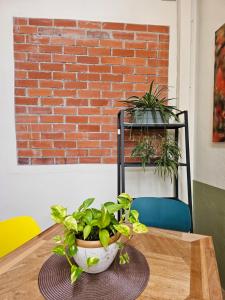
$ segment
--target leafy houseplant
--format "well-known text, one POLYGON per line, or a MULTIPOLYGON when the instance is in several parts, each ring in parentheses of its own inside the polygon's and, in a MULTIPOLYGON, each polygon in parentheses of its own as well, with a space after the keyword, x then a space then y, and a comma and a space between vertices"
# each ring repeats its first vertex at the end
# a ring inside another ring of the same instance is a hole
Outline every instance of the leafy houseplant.
POLYGON ((118 196, 118 203, 108 202, 102 204, 101 209, 91 208, 94 198, 89 198, 84 201, 80 207, 71 214, 67 214, 67 209, 59 205, 55 205, 51 207, 51 216, 54 221, 61 224, 64 229, 64 234, 55 236, 54 239, 57 244, 52 251, 59 255, 65 256, 71 268, 71 283, 75 282, 79 277, 83 271, 91 273, 96 273, 104 271, 109 267, 119 250, 120 254, 119 260, 120 264, 125 264, 129 262, 129 258, 128 253, 124 251, 124 242, 119 241, 122 234, 128 241, 132 237, 134 233, 144 233, 148 231, 147 227, 143 224, 139 223, 139 213, 135 210, 131 210, 132 197, 124 192, 118 196), (122 216, 120 220, 116 220, 115 213, 122 209, 122 216))
POLYGON ((155 154, 155 151, 152 138, 148 136, 145 136, 133 149, 131 155, 131 157, 137 157, 141 159, 142 166, 144 170, 147 163, 151 163, 150 162, 152 158, 155 154))
POLYGON ((167 88, 159 88, 157 85, 154 89, 154 81, 151 81, 149 91, 144 94, 144 95, 140 97, 136 96, 132 96, 127 99, 122 101, 130 106, 125 110, 133 116, 135 123, 168 123, 170 118, 173 117, 177 121, 179 120, 178 117, 174 111, 179 111, 175 106, 171 106, 167 105, 168 101, 173 100, 173 98, 168 98, 162 95, 167 88))

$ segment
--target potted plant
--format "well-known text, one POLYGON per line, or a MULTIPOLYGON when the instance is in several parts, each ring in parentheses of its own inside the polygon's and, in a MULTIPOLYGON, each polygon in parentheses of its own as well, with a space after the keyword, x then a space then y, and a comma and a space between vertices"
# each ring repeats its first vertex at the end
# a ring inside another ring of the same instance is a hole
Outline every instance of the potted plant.
POLYGON ((124 243, 119 239, 122 236, 129 240, 134 233, 143 233, 148 231, 147 227, 143 224, 139 223, 139 213, 135 210, 131 210, 132 197, 125 193, 118 195, 118 203, 110 202, 103 203, 100 209, 91 207, 94 198, 86 199, 79 208, 70 214, 67 213, 67 208, 59 205, 55 205, 51 207, 51 217, 56 223, 60 223, 63 227, 64 231, 63 235, 57 235, 54 239, 57 244, 53 250, 54 253, 65 256, 71 268, 71 283, 75 282, 79 277, 83 271, 90 273, 97 273, 102 272, 110 266, 119 250, 120 252, 119 261, 121 265, 129 262, 129 258, 128 253, 124 251, 124 243), (118 221, 114 214, 122 209, 122 217, 118 221))
POLYGON ((177 143, 169 136, 164 137, 160 136, 161 140, 160 146, 156 145, 156 142, 152 142, 158 139, 154 136, 144 136, 134 148, 132 151, 131 156, 132 157, 140 158, 144 170, 147 163, 150 163, 153 159, 156 166, 155 172, 157 173, 165 179, 168 175, 172 182, 173 176, 177 177, 177 173, 178 161, 181 156, 181 151, 177 143), (156 146, 158 151, 159 155, 156 155, 156 146))
POLYGON ((164 96, 166 88, 154 87, 154 81, 151 81, 149 91, 144 94, 144 95, 140 97, 136 96, 132 96, 127 99, 122 101, 130 106, 125 110, 133 116, 133 122, 138 124, 161 123, 168 123, 170 118, 173 117, 177 121, 179 120, 178 117, 174 111, 179 111, 175 106, 167 105, 169 101, 175 98, 168 98, 164 96))

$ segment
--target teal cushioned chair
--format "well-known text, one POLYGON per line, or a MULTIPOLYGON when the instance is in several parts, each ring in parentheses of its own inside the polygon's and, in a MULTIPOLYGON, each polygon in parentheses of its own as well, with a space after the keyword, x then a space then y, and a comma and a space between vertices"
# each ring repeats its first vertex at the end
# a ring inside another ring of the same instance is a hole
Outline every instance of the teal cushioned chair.
POLYGON ((148 226, 156 227, 160 228, 180 231, 189 232, 191 228, 191 220, 190 211, 188 205, 178 199, 165 198, 155 197, 139 197, 135 198, 132 204, 132 209, 136 209, 140 214, 140 222, 141 222, 148 226))

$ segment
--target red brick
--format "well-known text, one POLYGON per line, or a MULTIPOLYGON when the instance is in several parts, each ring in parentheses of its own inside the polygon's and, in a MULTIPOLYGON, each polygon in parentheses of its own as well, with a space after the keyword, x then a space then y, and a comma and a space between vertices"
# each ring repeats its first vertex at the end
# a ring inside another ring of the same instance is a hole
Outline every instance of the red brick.
POLYGON ((88 21, 78 21, 78 27, 81 28, 95 29, 99 29, 101 28, 101 24, 100 22, 88 21))
POLYGON ((93 90, 109 90, 111 86, 111 83, 105 82, 89 82, 88 85, 88 89, 93 90))
POLYGON ((149 83, 138 83, 140 84, 135 84, 135 90, 140 91, 144 91, 145 92, 149 90, 149 83))
POLYGON ((151 25, 148 25, 148 31, 151 32, 165 33, 169 33, 169 27, 167 26, 151 25))
MULTIPOLYGON (((98 125, 87 125, 85 124, 81 125, 82 124, 78 125, 79 131, 84 132, 99 132, 100 130, 100 126, 98 125)), ((81 144, 80 146, 78 141, 78 147, 81 147, 81 144)), ((88 142, 90 143, 92 142, 88 141, 87 140, 87 144, 88 142)), ((91 146, 87 147, 90 148, 91 148, 91 146)), ((84 140, 83 142, 85 142, 84 140)))
POLYGON ((78 73, 78 80, 85 81, 99 81, 100 79, 100 74, 92 73, 78 73))
POLYGON ((81 164, 83 163, 87 163, 85 164, 89 163, 87 164, 92 163, 101 163, 101 158, 97 157, 88 157, 84 158, 82 156, 79 160, 79 161, 81 164))
POLYGON ((26 39, 27 42, 33 44, 49 44, 50 38, 45 36, 33 35, 28 35, 26 39))
POLYGON ((61 97, 74 97, 76 94, 76 90, 63 90, 65 89, 58 90, 57 89, 53 90, 53 92, 54 96, 61 97))
POLYGON ((29 79, 51 79, 52 77, 52 76, 51 72, 29 72, 28 75, 29 79))
POLYGON ((69 106, 88 106, 88 100, 86 99, 68 98, 66 100, 66 105, 69 106))
POLYGON ((22 116, 17 116, 16 119, 16 123, 37 123, 38 121, 38 117, 36 116, 32 116, 24 115, 22 116))
POLYGON ((126 24, 125 26, 125 30, 134 31, 147 31, 148 27, 147 25, 139 24, 126 24))
POLYGON ((21 70, 37 70, 39 69, 39 65, 38 63, 22 62, 16 62, 15 64, 15 68, 21 70))
POLYGON ((51 129, 51 124, 31 124, 31 131, 36 132, 51 132, 52 128, 51 129))
POLYGON ((40 151, 38 150, 18 150, 18 157, 31 157, 40 156, 40 151))
POLYGON ((37 52, 38 49, 36 45, 30 44, 16 44, 14 45, 14 49, 15 51, 28 52, 33 52, 33 53, 37 52))
POLYGON ((79 97, 82 98, 96 98, 100 97, 100 92, 98 91, 91 91, 85 90, 87 91, 83 90, 80 90, 78 93, 79 97))
POLYGON ((109 164, 116 164, 117 162, 117 158, 115 157, 103 157, 102 159, 102 163, 109 164))
POLYGON ((112 55, 115 56, 120 56, 129 57, 133 57, 134 55, 134 50, 120 49, 113 49, 112 51, 112 55))
POLYGON ((145 58, 141 58, 137 57, 135 58, 127 58, 123 59, 125 60, 125 65, 134 65, 134 66, 138 65, 142 66, 146 65, 146 60, 145 58))
POLYGON ((63 98, 41 98, 41 104, 44 105, 48 105, 52 106, 57 105, 63 105, 64 101, 63 102, 63 98))
POLYGON ((14 18, 14 24, 17 25, 27 25, 28 19, 27 18, 15 17, 14 18))
POLYGON ((50 140, 62 139, 64 138, 64 134, 62 133, 57 133, 53 132, 55 133, 41 133, 41 138, 45 140, 51 139, 50 140))
POLYGON ((37 105, 38 101, 38 98, 21 97, 16 97, 15 100, 15 104, 22 105, 37 105))
POLYGON ((14 30, 17 32, 21 34, 33 34, 37 33, 37 28, 32 26, 28 26, 24 25, 26 26, 20 25, 22 26, 19 26, 17 30, 14 30))
POLYGON ((114 31, 112 35, 114 36, 112 37, 116 39, 129 40, 134 40, 134 33, 130 33, 122 32, 122 31, 120 32, 114 31))
POLYGON ((90 105, 93 106, 106 106, 110 105, 110 102, 112 102, 108 99, 93 99, 91 100, 90 101, 90 105))
POLYGON ((99 40, 86 39, 84 40, 76 40, 75 42, 77 46, 82 46, 91 47, 95 47, 99 46, 99 40))
POLYGON ((64 84, 64 88, 67 89, 86 89, 87 87, 87 83, 85 82, 75 82, 71 81, 69 82, 65 82, 64 84))
POLYGON ((56 45, 62 45, 71 46, 75 45, 75 40, 71 38, 59 37, 51 37, 51 44, 56 45))
POLYGON ((87 133, 85 132, 66 132, 65 135, 65 139, 68 140, 78 140, 78 139, 82 140, 87 138, 87 133))
POLYGON ((19 53, 15 52, 14 55, 15 62, 16 61, 26 61, 27 59, 27 53, 17 52, 19 53))
POLYGON ((23 35, 17 34, 19 35, 15 34, 14 35, 14 42, 17 43, 25 43, 25 35, 23 35))
POLYGON ((119 109, 117 108, 105 108, 104 111, 104 115, 109 115, 116 116, 118 113, 119 109))
POLYGON ((87 31, 87 38, 90 39, 88 38, 95 39, 108 39, 110 38, 110 34, 106 31, 87 31))
MULTIPOLYGON (((99 147, 100 143, 99 141, 77 141, 77 147, 80 148, 88 148, 86 149, 91 148, 95 148, 99 147)), ((81 125, 79 126, 83 126, 85 125, 81 125)), ((96 125, 91 125, 94 126, 96 125)))
POLYGON ((53 130, 56 132, 74 132, 75 130, 76 129, 74 124, 53 124, 53 130))
POLYGON ((123 62, 123 58, 117 57, 102 57, 101 59, 101 63, 104 64, 111 64, 109 65, 113 64, 112 65, 116 64, 117 65, 121 65, 123 62))
POLYGON ((123 23, 107 22, 103 23, 102 24, 102 28, 105 29, 120 30, 124 30, 125 24, 123 23))
POLYGON ((29 19, 29 23, 30 25, 43 26, 51 26, 53 25, 53 21, 50 19, 43 19, 35 18, 31 18, 29 19))
POLYGON ((76 148, 76 141, 66 141, 62 140, 60 141, 54 141, 54 147, 57 148, 76 148))
POLYGON ((76 78, 76 74, 72 73, 64 72, 54 72, 53 75, 53 79, 62 80, 75 80, 76 78))
POLYGON ((38 81, 36 80, 16 80, 15 82, 15 86, 18 87, 37 87, 38 85, 38 81))
POLYGON ((106 56, 110 55, 111 50, 107 48, 88 48, 88 55, 91 56, 106 56))
POLYGON ((76 112, 76 108, 64 107, 55 107, 54 110, 54 114, 69 115, 74 115, 76 112))
POLYGON ((32 158, 31 160, 31 164, 36 165, 49 165, 54 164, 54 158, 32 158))
POLYGON ((63 64, 53 63, 41 63, 40 66, 40 70, 43 71, 63 71, 63 64))
POLYGON ((28 89, 28 94, 30 97, 41 96, 51 96, 52 94, 52 90, 50 89, 44 89, 39 88, 35 89, 28 89))
POLYGON ((139 40, 153 41, 157 41, 158 39, 158 35, 153 33, 137 33, 136 35, 136 39, 139 40))
POLYGON ((66 67, 66 71, 71 72, 87 72, 88 68, 88 66, 84 65, 80 64, 82 65, 76 64, 66 64, 65 69, 66 67))
POLYGON ((41 80, 39 83, 40 87, 43 88, 61 88, 63 87, 63 83, 61 81, 51 80, 41 80))
POLYGON ((28 128, 26 124, 16 124, 16 129, 17 133, 20 132, 25 132, 29 129, 28 128))
POLYGON ((51 60, 51 55, 49 54, 39 54, 35 53, 33 54, 29 53, 28 55, 28 59, 29 61, 40 62, 50 62, 51 60))
POLYGON ((76 56, 70 55, 69 55, 53 54, 53 61, 58 62, 71 63, 75 63, 77 59, 76 56))
POLYGON ((26 92, 25 88, 15 88, 15 95, 18 96, 25 96, 25 90, 26 92))
POLYGON ((88 133, 88 140, 109 140, 110 138, 110 137, 109 133, 88 133))
POLYGON ((99 60, 99 58, 97 57, 81 56, 78 56, 77 58, 77 62, 79 63, 94 64, 98 64, 99 60))
POLYGON ((98 156, 96 157, 101 156, 109 156, 111 153, 111 149, 90 149, 89 152, 89 156, 94 156, 94 157, 98 156))
POLYGON ((149 74, 153 75, 156 75, 157 73, 157 69, 152 67, 137 67, 135 68, 135 72, 136 74, 151 75, 149 74))
POLYGON ((53 141, 32 141, 31 143, 31 147, 34 148, 41 148, 39 149, 48 148, 52 148, 53 143, 51 142, 53 141))
POLYGON ((45 149, 47 150, 42 150, 42 156, 47 157, 64 157, 65 154, 64 150, 58 149, 47 149, 49 150, 45 149))
POLYGON ((64 117, 63 116, 55 115, 51 115, 53 116, 47 115, 49 116, 40 116, 40 122, 43 123, 62 123, 64 121, 64 117))
POLYGON ((77 157, 78 155, 78 157, 87 156, 88 154, 88 150, 84 149, 74 149, 72 150, 67 150, 66 152, 66 156, 70 157, 73 156, 77 157))
POLYGON ((66 123, 88 123, 88 117, 82 116, 66 116, 66 123))
POLYGON ((147 80, 146 76, 142 75, 124 75, 124 81, 127 82, 134 82, 132 83, 139 82, 146 82, 146 78, 147 80))
POLYGON ((52 112, 52 108, 50 107, 29 107, 28 110, 29 113, 32 114, 51 114, 52 112))
POLYGON ((136 57, 141 57, 152 58, 156 58, 157 56, 157 51, 145 50, 136 50, 136 57))
POLYGON ((168 77, 168 68, 164 67, 166 68, 157 68, 157 75, 160 76, 168 77))
POLYGON ((134 70, 134 68, 129 66, 112 66, 112 73, 125 74, 132 74, 134 70))
POLYGON ((104 124, 102 125, 101 126, 101 131, 104 132, 115 132, 117 129, 117 125, 116 124, 114 125, 104 124))
POLYGON ((55 19, 54 22, 54 26, 65 27, 76 27, 77 25, 77 21, 73 20, 71 20, 65 19, 67 20, 61 19, 55 19))
POLYGON ((123 92, 113 91, 102 91, 102 97, 105 98, 117 99, 121 99, 123 96, 123 92))
POLYGON ((105 124, 112 123, 112 119, 111 116, 89 116, 89 124, 105 124))
POLYGON ((26 106, 16 106, 15 109, 16 114, 25 114, 27 110, 26 111, 26 106))
POLYGON ((122 48, 122 41, 116 40, 100 40, 100 46, 112 48, 122 48))
POLYGON ((100 65, 90 65, 89 68, 89 72, 94 72, 105 73, 109 73, 111 72, 111 68, 110 66, 100 65))
POLYGON ((161 50, 167 50, 168 52, 169 48, 169 43, 159 43, 158 45, 158 49, 161 50))
POLYGON ((119 82, 123 81, 123 75, 106 74, 105 74, 103 74, 102 73, 101 78, 103 81, 109 81, 116 82, 120 81, 119 82))
POLYGON ((112 88, 114 90, 119 91, 117 90, 121 91, 119 90, 123 91, 126 90, 124 91, 129 91, 134 90, 134 87, 132 83, 113 83, 112 88))
POLYGON ((169 57, 169 52, 167 51, 158 51, 158 59, 168 59, 169 57))
POLYGON ((160 33, 159 37, 159 41, 162 42, 167 42, 168 44, 169 40, 169 35, 161 35, 160 33))
POLYGON ((15 79, 25 79, 27 75, 27 72, 25 71, 15 71, 15 79))
POLYGON ((67 54, 83 55, 86 55, 87 53, 87 48, 83 47, 67 46, 68 47, 64 47, 64 53, 67 54))
POLYGON ((43 46, 41 45, 39 46, 39 50, 40 52, 55 53, 62 53, 62 46, 44 45, 43 46))

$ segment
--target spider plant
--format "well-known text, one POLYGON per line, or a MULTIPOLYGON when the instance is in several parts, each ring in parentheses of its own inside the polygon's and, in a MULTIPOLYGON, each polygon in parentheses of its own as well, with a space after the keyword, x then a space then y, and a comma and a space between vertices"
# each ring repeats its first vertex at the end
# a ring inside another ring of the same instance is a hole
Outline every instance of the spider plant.
POLYGON ((129 107, 125 110, 133 116, 136 110, 145 111, 151 110, 153 115, 153 119, 156 119, 156 113, 159 112, 164 122, 168 122, 169 118, 172 117, 177 121, 179 120, 178 117, 174 111, 179 111, 175 106, 167 105, 168 101, 174 100, 174 98, 168 98, 164 96, 164 92, 168 89, 164 87, 157 87, 159 86, 154 87, 154 79, 150 84, 149 91, 144 94, 144 95, 140 97, 136 96, 132 96, 127 99, 122 101, 123 102, 129 105, 129 107))
POLYGON ((140 158, 141 160, 142 166, 144 170, 147 163, 150 163, 151 159, 155 154, 155 151, 153 143, 153 138, 149 137, 150 136, 145 136, 134 148, 132 151, 131 156, 131 157, 140 158))
POLYGON ((168 175, 170 178, 172 183, 172 181, 174 176, 177 177, 178 173, 178 161, 181 156, 181 151, 176 141, 175 141, 171 138, 167 136, 167 137, 163 138, 163 141, 161 147, 161 153, 160 158, 155 161, 156 165, 156 173, 158 173, 158 175, 162 176, 164 180, 168 175))

